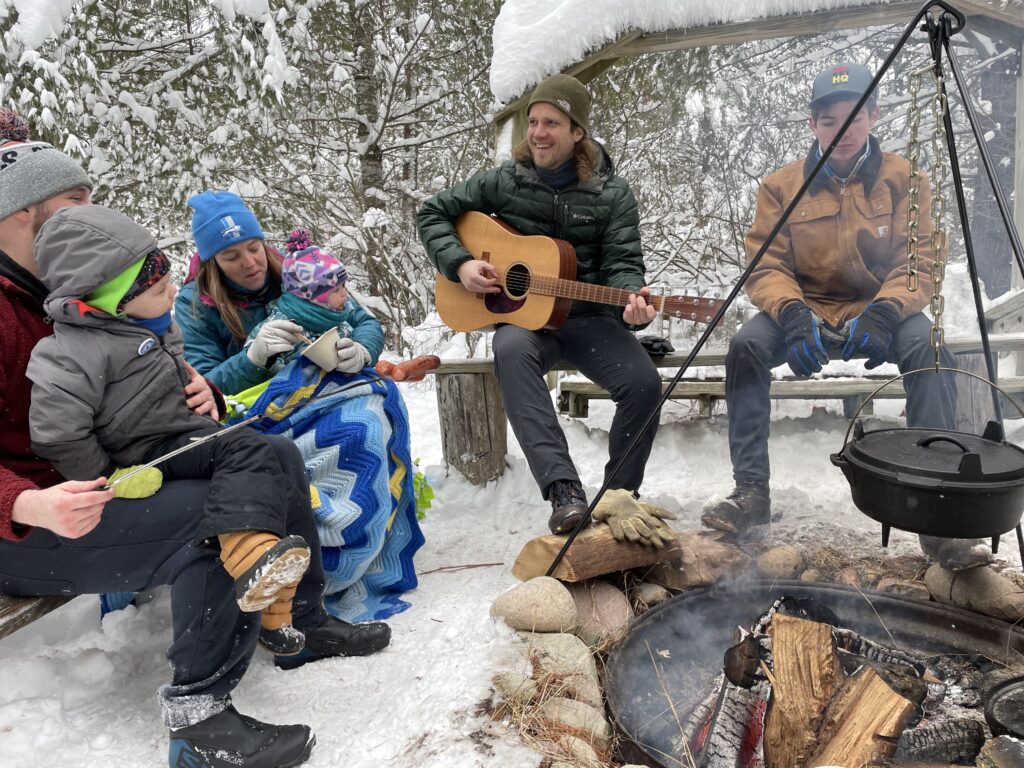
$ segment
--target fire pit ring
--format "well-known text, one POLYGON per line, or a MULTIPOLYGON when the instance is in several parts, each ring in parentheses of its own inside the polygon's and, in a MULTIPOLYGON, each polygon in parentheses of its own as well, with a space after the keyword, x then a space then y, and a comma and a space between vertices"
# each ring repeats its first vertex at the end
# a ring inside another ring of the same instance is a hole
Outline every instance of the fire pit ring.
POLYGON ((737 625, 749 626, 777 599, 785 595, 815 599, 834 611, 844 626, 868 638, 889 646, 936 654, 983 654, 994 661, 1019 664, 1024 651, 1024 630, 975 613, 936 603, 831 584, 783 581, 732 586, 716 586, 682 593, 643 614, 609 653, 605 686, 610 718, 622 739, 623 758, 658 768, 678 767, 680 723, 699 702, 722 667, 724 655, 737 625))

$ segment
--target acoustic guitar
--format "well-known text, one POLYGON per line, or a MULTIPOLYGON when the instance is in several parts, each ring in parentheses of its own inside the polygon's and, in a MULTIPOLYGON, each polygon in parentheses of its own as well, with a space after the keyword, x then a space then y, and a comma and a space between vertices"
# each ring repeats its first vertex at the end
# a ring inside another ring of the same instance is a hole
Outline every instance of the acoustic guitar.
MULTIPOLYGON (((455 221, 456 230, 463 245, 476 259, 486 261, 495 267, 501 292, 487 294, 471 292, 438 272, 435 282, 436 307, 441 318, 454 331, 473 331, 506 322, 530 330, 558 329, 568 317, 572 301, 577 300, 623 307, 627 305, 631 291, 575 281, 577 263, 574 249, 569 243, 552 237, 522 235, 500 220, 479 212, 466 212, 455 221)), ((671 317, 697 322, 709 322, 722 304, 722 299, 687 296, 650 296, 646 301, 671 317)))

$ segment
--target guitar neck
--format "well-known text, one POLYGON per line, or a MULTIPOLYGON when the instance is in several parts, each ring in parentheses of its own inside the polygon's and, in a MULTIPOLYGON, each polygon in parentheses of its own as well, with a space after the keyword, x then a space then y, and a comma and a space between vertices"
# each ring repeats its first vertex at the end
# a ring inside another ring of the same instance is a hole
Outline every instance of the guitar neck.
MULTIPOLYGON (((637 292, 621 289, 545 276, 533 275, 530 285, 530 292, 542 295, 623 307, 628 305, 630 296, 637 292)), ((719 300, 684 296, 662 296, 653 294, 646 298, 647 303, 660 312, 670 315, 690 317, 695 308, 700 307, 713 312, 719 300)))

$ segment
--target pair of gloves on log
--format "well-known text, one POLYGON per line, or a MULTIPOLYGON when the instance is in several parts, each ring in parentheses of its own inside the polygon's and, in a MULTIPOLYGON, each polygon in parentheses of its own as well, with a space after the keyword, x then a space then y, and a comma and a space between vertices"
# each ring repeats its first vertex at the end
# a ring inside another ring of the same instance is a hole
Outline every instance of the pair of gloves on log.
POLYGON ((604 494, 594 509, 592 516, 594 522, 605 522, 609 527, 614 537, 620 541, 629 541, 660 549, 676 539, 676 534, 664 521, 677 519, 675 514, 659 507, 638 500, 631 491, 624 489, 610 489, 604 494))
POLYGON ((872 369, 886 362, 895 329, 901 322, 900 310, 893 302, 881 300, 867 305, 859 316, 850 321, 841 329, 832 329, 821 321, 806 304, 794 300, 784 306, 779 316, 779 324, 785 332, 787 362, 796 376, 808 376, 821 370, 823 365, 829 361, 828 349, 842 349, 842 360, 847 361, 856 356, 866 357, 865 369, 872 369))

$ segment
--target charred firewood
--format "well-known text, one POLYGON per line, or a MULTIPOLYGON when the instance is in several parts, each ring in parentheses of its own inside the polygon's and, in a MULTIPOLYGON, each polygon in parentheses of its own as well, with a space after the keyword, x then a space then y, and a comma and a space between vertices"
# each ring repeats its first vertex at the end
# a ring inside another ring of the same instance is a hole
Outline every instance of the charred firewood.
POLYGON ((765 678, 762 667, 770 655, 760 639, 751 633, 747 633, 741 640, 726 650, 724 657, 724 672, 727 679, 735 685, 748 689, 758 681, 765 678))
POLYGON ((893 756, 895 759, 942 762, 957 765, 973 765, 985 741, 985 727, 979 720, 967 718, 956 718, 905 730, 900 736, 897 749, 893 756))

